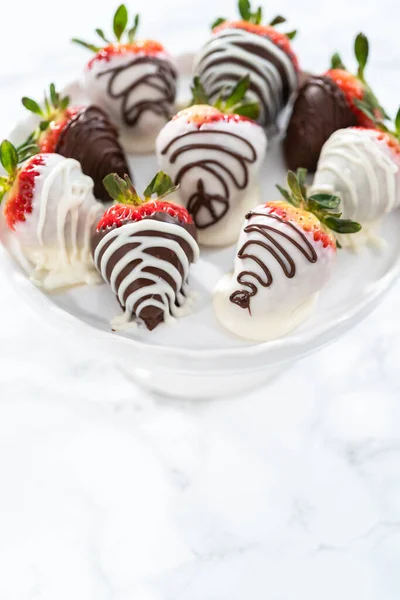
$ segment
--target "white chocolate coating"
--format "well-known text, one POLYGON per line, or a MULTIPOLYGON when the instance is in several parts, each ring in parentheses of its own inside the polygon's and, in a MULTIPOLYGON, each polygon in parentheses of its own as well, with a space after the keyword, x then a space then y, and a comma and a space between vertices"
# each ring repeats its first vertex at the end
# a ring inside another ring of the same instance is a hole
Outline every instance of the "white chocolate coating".
POLYGON ((251 121, 221 121, 205 123, 200 126, 188 120, 186 116, 182 115, 170 121, 161 131, 156 142, 156 149, 159 167, 167 173, 180 188, 173 199, 187 208, 192 215, 198 230, 199 243, 208 246, 228 246, 237 240, 244 214, 259 202, 258 183, 258 172, 265 155, 267 144, 267 138, 261 127, 251 121))
MULTIPOLYGON (((90 251, 90 239, 97 222, 105 209, 93 197, 93 180, 82 173, 79 162, 73 159, 68 159, 56 154, 41 154, 46 164, 35 167, 39 174, 35 178, 31 213, 27 214, 24 222, 18 221, 15 225, 15 230, 9 230, 2 210, 2 242, 19 262, 35 284, 49 291, 64 288, 83 283, 99 283, 100 279, 96 273, 90 251)), ((2 206, 6 207, 6 198, 2 206)))
POLYGON ((238 244, 238 249, 233 272, 224 276, 217 285, 213 299, 214 309, 219 322, 227 329, 238 336, 253 341, 267 341, 284 336, 302 323, 310 314, 319 291, 329 279, 336 255, 335 249, 330 246, 323 248, 322 242, 314 240, 312 233, 302 230, 296 223, 292 226, 288 223, 274 218, 270 208, 261 204, 253 210, 253 216, 245 220, 238 244))
POLYGON ((166 234, 172 235, 185 241, 190 246, 194 257, 193 262, 197 262, 199 255, 199 248, 193 237, 182 227, 176 224, 149 219, 144 219, 134 223, 128 223, 117 228, 110 230, 101 240, 94 251, 94 261, 104 280, 109 282, 113 291, 117 296, 121 304, 125 308, 123 315, 116 316, 111 323, 113 330, 120 330, 136 326, 140 319, 140 315, 144 308, 150 305, 162 309, 165 323, 172 323, 176 318, 189 314, 193 300, 193 296, 189 294, 188 278, 190 265, 188 257, 177 240, 165 238, 166 234), (167 260, 163 260, 148 253, 149 248, 166 248, 175 254, 182 267, 182 275, 174 265, 167 260), (139 244, 136 248, 127 250, 112 267, 111 276, 107 276, 110 260, 115 260, 114 255, 128 244, 139 244), (131 293, 125 299, 125 292, 134 281, 141 278, 152 281, 152 284, 140 287, 131 293), (117 284, 118 277, 123 269, 134 261, 138 261, 135 267, 117 284), (158 274, 148 272, 149 268, 156 269, 167 274, 175 282, 177 292, 169 281, 158 274), (160 234, 155 236, 136 235, 150 230, 160 234), (101 254, 102 250, 108 243, 107 249, 101 254), (132 320, 133 312, 136 317, 136 321, 132 320), (161 296, 161 301, 157 300, 155 296, 161 296))
POLYGON ((374 130, 350 128, 336 131, 323 146, 313 184, 310 193, 332 193, 338 195, 341 199, 340 209, 343 213, 343 217, 352 219, 364 224, 370 224, 376 222, 385 214, 400 205, 400 156, 397 161, 394 153, 390 148, 385 140, 380 139, 381 133, 374 130))
POLYGON ((199 75, 202 83, 208 95, 214 100, 224 86, 230 87, 241 78, 249 74, 251 78, 251 85, 247 94, 249 100, 260 103, 260 113, 258 121, 263 126, 273 125, 280 112, 288 102, 291 96, 298 86, 298 78, 296 70, 290 57, 267 37, 236 28, 230 28, 214 33, 208 43, 204 46, 195 62, 194 73, 199 75))
POLYGON ((146 153, 154 151, 155 138, 160 130, 174 112, 174 104, 176 92, 176 70, 172 60, 167 53, 161 52, 154 56, 149 56, 142 52, 134 54, 128 52, 111 56, 108 60, 96 60, 88 65, 85 70, 85 85, 88 96, 92 103, 105 110, 119 129, 121 143, 129 153, 146 153))

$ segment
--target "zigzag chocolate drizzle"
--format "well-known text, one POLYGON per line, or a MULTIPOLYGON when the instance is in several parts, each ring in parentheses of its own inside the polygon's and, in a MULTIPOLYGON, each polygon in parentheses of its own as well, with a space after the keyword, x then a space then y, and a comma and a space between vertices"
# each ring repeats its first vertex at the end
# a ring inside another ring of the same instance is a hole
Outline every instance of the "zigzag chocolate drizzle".
POLYGON ((179 170, 174 181, 176 185, 181 184, 186 175, 194 169, 199 169, 212 175, 221 190, 220 194, 207 191, 204 179, 199 177, 197 181, 197 190, 187 199, 187 208, 193 219, 198 229, 204 229, 220 221, 228 210, 231 196, 230 188, 232 184, 239 190, 243 190, 249 185, 249 178, 248 165, 257 161, 257 153, 253 145, 243 137, 227 131, 212 129, 200 129, 177 136, 160 151, 162 155, 170 153, 168 157, 172 165, 182 156, 182 161, 187 157, 187 161, 179 170), (201 136, 219 136, 236 140, 239 146, 238 151, 223 145, 223 137, 221 139, 221 143, 201 143, 201 136), (205 158, 200 160, 190 160, 187 154, 197 150, 204 151, 205 158), (237 171, 232 171, 224 162, 224 155, 232 158, 237 166, 237 171), (215 151, 222 155, 219 161, 215 156, 215 151), (184 139, 188 142, 180 146, 179 142, 184 139))
POLYGON ((108 69, 96 75, 98 77, 109 76, 107 92, 110 97, 116 100, 121 100, 121 116, 124 123, 128 126, 134 127, 143 113, 149 111, 162 116, 168 121, 171 117, 171 107, 175 100, 177 74, 175 69, 172 64, 165 60, 152 56, 139 56, 126 64, 108 69), (141 65, 147 65, 153 69, 137 78, 132 80, 126 87, 116 93, 115 88, 115 82, 118 76, 129 69, 141 65), (130 104, 131 94, 136 93, 141 86, 145 88, 152 88, 160 93, 160 97, 155 99, 142 99, 130 104))
POLYGON ((239 250, 238 255, 239 259, 251 259, 262 269, 265 278, 252 271, 243 271, 236 277, 239 284, 249 288, 249 290, 237 290, 231 294, 230 301, 241 308, 250 310, 250 301, 258 292, 258 286, 247 278, 254 278, 261 286, 266 288, 272 285, 273 279, 271 272, 266 264, 255 254, 247 251, 250 246, 258 246, 265 249, 274 257, 281 267, 286 277, 293 278, 296 273, 296 264, 292 257, 273 235, 280 236, 289 241, 309 262, 314 263, 318 260, 317 253, 303 232, 293 224, 276 215, 258 212, 249 212, 245 218, 249 220, 255 216, 267 217, 283 223, 292 229, 301 240, 301 243, 289 235, 272 226, 259 223, 251 223, 245 227, 244 232, 249 234, 254 233, 259 234, 265 238, 265 242, 257 238, 247 240, 239 250))

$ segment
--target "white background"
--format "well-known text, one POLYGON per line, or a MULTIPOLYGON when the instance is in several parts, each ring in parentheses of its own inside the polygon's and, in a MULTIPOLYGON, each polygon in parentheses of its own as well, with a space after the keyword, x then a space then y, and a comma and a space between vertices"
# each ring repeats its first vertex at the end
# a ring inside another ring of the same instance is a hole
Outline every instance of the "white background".
MULTIPOLYGON (((113 360, 97 362, 85 350, 84 342, 77 347, 64 340, 63 332, 51 330, 12 293, 0 272, 0 600, 338 600, 397 600, 400 596, 400 369, 399 283, 373 315, 337 343, 293 366, 268 388, 243 398, 196 404, 155 399, 133 387, 113 360)), ((114 5, 109 2, 74 0, 67 2, 16 0, 2 3, 0 46, 0 132, 3 137, 21 113, 20 98, 24 94, 38 97, 52 79, 61 86, 78 73, 89 55, 67 42, 72 35, 91 40, 94 27, 107 28, 114 5)), ((399 0, 364 1, 269 0, 267 17, 280 13, 291 18, 289 26, 302 31, 295 44, 303 68, 323 71, 333 50, 340 50, 346 63, 352 64, 351 43, 358 30, 367 33, 372 44, 368 78, 391 114, 400 102, 399 0)), ((232 1, 151 1, 130 5, 142 15, 141 35, 160 39, 173 51, 196 48, 208 36, 208 26, 215 16, 235 16, 232 1)))

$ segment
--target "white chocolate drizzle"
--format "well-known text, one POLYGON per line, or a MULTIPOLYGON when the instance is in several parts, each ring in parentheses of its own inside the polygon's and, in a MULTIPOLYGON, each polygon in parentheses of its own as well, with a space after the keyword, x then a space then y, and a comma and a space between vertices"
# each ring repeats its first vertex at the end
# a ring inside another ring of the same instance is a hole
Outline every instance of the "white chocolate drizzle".
POLYGON ((198 74, 208 94, 213 100, 225 86, 231 86, 245 75, 250 74, 251 84, 247 96, 252 100, 260 103, 260 113, 259 122, 263 125, 269 125, 274 123, 278 114, 287 103, 293 91, 297 88, 298 82, 297 73, 290 57, 267 37, 246 31, 242 29, 232 28, 215 33, 199 54, 193 70, 198 74))
POLYGON ((193 252, 193 262, 197 262, 199 255, 198 245, 191 234, 179 225, 150 219, 144 219, 137 222, 126 224, 111 230, 101 239, 94 252, 94 262, 104 280, 109 282, 120 303, 124 308, 124 314, 113 319, 112 327, 116 330, 136 325, 132 318, 139 319, 144 307, 153 306, 162 309, 164 322, 171 323, 176 318, 187 314, 192 299, 189 295, 188 279, 190 263, 187 255, 178 240, 180 239, 187 243, 193 252), (174 253, 182 268, 182 273, 170 262, 150 254, 149 249, 164 248, 174 253), (128 244, 137 246, 123 254, 112 267, 111 273, 108 273, 110 262, 116 253, 124 248, 128 244), (131 284, 138 279, 145 279, 153 283, 139 287, 125 298, 126 292, 131 284), (124 268, 132 262, 137 263, 128 274, 118 283, 118 278, 124 268), (176 287, 175 289, 166 278, 162 277, 163 272, 172 279, 176 287), (158 233, 159 235, 145 235, 149 231, 158 233), (161 273, 153 274, 150 269, 156 269, 161 273), (179 239, 169 239, 166 234, 179 239))

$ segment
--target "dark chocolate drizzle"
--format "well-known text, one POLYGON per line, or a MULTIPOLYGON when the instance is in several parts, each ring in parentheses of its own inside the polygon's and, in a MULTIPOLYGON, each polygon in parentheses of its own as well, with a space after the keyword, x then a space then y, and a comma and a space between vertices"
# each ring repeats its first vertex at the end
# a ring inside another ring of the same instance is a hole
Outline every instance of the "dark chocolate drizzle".
POLYGON ((118 140, 118 132, 109 120, 108 116, 99 108, 94 106, 89 106, 81 109, 68 123, 62 132, 56 145, 55 152, 67 158, 74 158, 80 162, 83 173, 91 177, 94 182, 94 194, 97 199, 106 202, 111 200, 102 183, 105 176, 113 172, 121 176, 129 173, 127 161, 118 140))
POLYGON ((270 287, 274 281, 271 272, 266 264, 256 255, 248 252, 250 246, 259 246, 269 252, 276 260, 287 278, 293 278, 296 273, 296 265, 294 259, 276 239, 274 239, 273 234, 280 236, 291 242, 292 245, 311 263, 317 262, 318 258, 315 250, 303 232, 293 224, 285 220, 277 215, 267 214, 259 212, 249 212, 246 216, 247 221, 256 216, 269 217, 287 225, 301 238, 303 244, 284 232, 272 226, 256 223, 247 225, 244 230, 245 233, 255 233, 263 236, 266 240, 265 242, 259 239, 250 239, 245 242, 238 252, 239 259, 251 259, 262 269, 265 279, 253 271, 244 271, 240 272, 237 278, 237 282, 241 285, 249 288, 249 290, 241 289, 232 293, 229 300, 243 309, 248 309, 251 315, 250 304, 250 299, 258 293, 258 289, 256 284, 248 280, 249 277, 254 279, 263 287, 270 287))
MULTIPOLYGON (((143 270, 142 275, 132 282, 125 291, 122 304, 118 298, 118 290, 124 280, 140 262, 141 259, 135 259, 126 265, 116 278, 116 286, 117 298, 123 311, 125 307, 125 303, 130 294, 140 288, 153 284, 153 281, 142 276, 146 272, 151 273, 166 281, 174 290, 176 295, 180 292, 184 294, 183 290, 177 290, 175 281, 171 277, 163 268, 163 261, 169 262, 183 275, 183 267, 176 253, 171 249, 163 247, 153 247, 149 246, 144 252, 160 259, 160 268, 149 267, 143 270)), ((167 239, 176 241, 181 247, 188 258, 189 264, 194 260, 193 251, 189 243, 181 237, 173 234, 151 230, 151 221, 154 220, 181 225, 196 240, 196 230, 193 224, 186 224, 171 216, 166 213, 157 213, 150 217, 143 217, 149 221, 149 230, 131 234, 128 242, 112 254, 106 266, 106 282, 110 282, 112 272, 116 265, 129 251, 133 250, 140 245, 134 239, 138 236, 158 237, 162 236, 167 239)), ((139 310, 141 304, 150 298, 156 301, 162 302, 161 295, 144 295, 133 306, 132 318, 136 318, 136 313, 140 312, 140 318, 150 331, 164 320, 164 312, 159 306, 151 305, 139 310)), ((91 248, 93 257, 98 244, 111 230, 117 230, 116 235, 118 235, 118 227, 114 226, 103 231, 96 231, 91 240, 91 248)), ((102 258, 109 245, 115 240, 113 236, 102 248, 96 262, 96 267, 99 271, 102 258)), ((177 296, 174 305, 179 306, 177 296)), ((127 220, 122 227, 133 221, 127 220)))
POLYGON ((179 185, 187 174, 194 169, 198 168, 210 174, 218 181, 222 188, 224 194, 213 194, 206 191, 204 182, 202 178, 197 179, 197 191, 188 198, 187 209, 192 216, 197 229, 204 229, 216 223, 222 219, 229 209, 230 195, 227 179, 231 180, 237 189, 244 190, 249 183, 248 165, 254 163, 257 159, 257 153, 253 145, 243 137, 227 131, 199 129, 177 136, 162 149, 161 154, 165 155, 171 151, 168 157, 171 164, 175 163, 180 156, 195 150, 200 150, 209 151, 217 151, 233 158, 238 166, 239 174, 233 172, 222 162, 212 158, 206 158, 189 162, 180 168, 175 178, 174 185, 179 185), (198 143, 190 141, 192 136, 203 135, 220 135, 235 139, 242 143, 249 152, 249 156, 217 143, 198 143), (187 144, 174 150, 174 144, 184 138, 189 139, 187 144), (208 218, 203 218, 205 213, 208 218))
POLYGON ((301 88, 294 104, 293 111, 287 130, 283 146, 287 165, 292 170, 302 167, 312 172, 316 170, 318 161, 323 145, 336 130, 357 125, 357 120, 355 115, 349 107, 344 94, 334 81, 325 76, 309 76, 301 88))
MULTIPOLYGON (((275 54, 271 52, 260 41, 267 39, 239 29, 221 31, 218 35, 220 39, 228 43, 233 47, 239 48, 247 52, 245 57, 227 56, 223 49, 216 48, 204 53, 197 66, 197 71, 208 95, 214 100, 221 90, 221 82, 215 75, 215 66, 226 64, 226 70, 221 77, 226 82, 234 84, 247 74, 250 74, 250 82, 249 91, 253 93, 261 108, 259 122, 265 126, 273 123, 281 109, 286 105, 293 90, 284 65, 275 54), (255 76, 261 77, 268 86, 270 98, 277 98, 278 91, 271 80, 266 76, 268 63, 272 64, 278 71, 282 86, 282 90, 279 96, 277 104, 268 101, 261 87, 257 84, 255 76), (231 64, 241 67, 239 76, 231 73, 231 64), (265 66, 254 60, 254 56, 260 57, 265 62, 265 66), (211 57, 211 61, 207 65, 203 64, 211 57)), ((213 41, 215 46, 215 35, 204 47, 205 50, 213 41)))
POLYGON ((124 65, 111 68, 97 74, 97 77, 109 76, 107 88, 107 93, 112 99, 121 100, 121 117, 126 126, 134 127, 145 112, 151 112, 164 117, 167 122, 172 116, 172 106, 175 100, 177 73, 174 67, 169 61, 153 56, 140 56, 133 59, 128 63, 124 65), (125 88, 118 92, 114 92, 115 81, 120 74, 137 65, 148 65, 150 68, 148 72, 130 82, 125 88), (137 90, 140 86, 144 86, 157 90, 160 94, 160 98, 156 99, 144 99, 131 104, 129 102, 131 93, 137 90))

